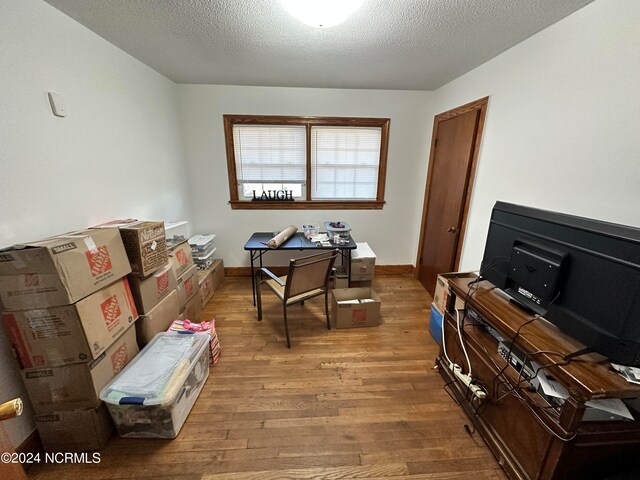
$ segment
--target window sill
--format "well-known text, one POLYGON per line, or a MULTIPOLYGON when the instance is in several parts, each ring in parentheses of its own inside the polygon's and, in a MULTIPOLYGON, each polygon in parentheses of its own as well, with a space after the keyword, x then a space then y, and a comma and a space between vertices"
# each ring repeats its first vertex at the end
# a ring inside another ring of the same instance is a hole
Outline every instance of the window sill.
POLYGON ((231 200, 229 203, 232 209, 245 210, 296 210, 300 209, 313 210, 379 210, 383 209, 385 202, 376 200, 372 201, 271 201, 260 202, 231 200))

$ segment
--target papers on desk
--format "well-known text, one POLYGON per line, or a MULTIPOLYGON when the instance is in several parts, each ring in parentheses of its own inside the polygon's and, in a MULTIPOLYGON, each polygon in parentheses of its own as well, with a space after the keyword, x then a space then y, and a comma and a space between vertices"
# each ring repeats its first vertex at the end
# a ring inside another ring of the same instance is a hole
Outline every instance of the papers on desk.
POLYGON ((327 234, 325 233, 321 233, 323 234, 319 234, 311 236, 310 239, 311 242, 322 242, 329 241, 329 238, 327 234))
MULTIPOLYGON (((621 399, 594 399, 584 402, 586 406, 606 412, 615 415, 632 420, 634 419, 627 407, 621 399)), ((547 377, 544 373, 540 371, 537 377, 543 391, 547 396, 557 398, 565 401, 569 396, 567 389, 560 383, 547 377)))
POLYGON ((616 364, 612 363, 612 367, 626 380, 631 383, 640 384, 640 368, 633 367, 616 364))

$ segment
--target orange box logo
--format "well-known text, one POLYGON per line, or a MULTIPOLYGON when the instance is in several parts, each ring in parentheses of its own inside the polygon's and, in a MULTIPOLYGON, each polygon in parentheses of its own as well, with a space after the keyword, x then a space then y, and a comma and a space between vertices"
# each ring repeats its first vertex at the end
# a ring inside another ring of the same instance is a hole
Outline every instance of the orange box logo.
POLYGON ((91 272, 94 277, 99 275, 112 269, 112 265, 107 247, 104 245, 99 247, 95 250, 85 252, 90 268, 91 272))
POLYGON ((39 284, 39 279, 37 274, 33 273, 26 273, 28 274, 24 274, 24 283, 25 287, 31 287, 38 286, 39 284))
POLYGON ((114 374, 119 373, 127 364, 129 360, 128 352, 126 342, 116 350, 111 356, 111 362, 114 374))
POLYGON ((157 291, 159 294, 162 293, 168 289, 169 285, 169 273, 168 271, 157 277, 157 291))
POLYGON ((177 250, 176 253, 176 257, 179 263, 179 264, 183 266, 187 264, 188 262, 187 256, 183 250, 177 250))
POLYGON ((367 315, 366 309, 353 309, 352 312, 352 324, 355 325, 362 325, 366 323, 367 315))
POLYGON ((122 314, 116 295, 114 295, 105 300, 101 305, 103 315, 108 331, 111 331, 118 323, 119 318, 122 314))
POLYGON ((184 286, 186 294, 189 295, 193 292, 193 277, 192 277, 184 281, 184 286))

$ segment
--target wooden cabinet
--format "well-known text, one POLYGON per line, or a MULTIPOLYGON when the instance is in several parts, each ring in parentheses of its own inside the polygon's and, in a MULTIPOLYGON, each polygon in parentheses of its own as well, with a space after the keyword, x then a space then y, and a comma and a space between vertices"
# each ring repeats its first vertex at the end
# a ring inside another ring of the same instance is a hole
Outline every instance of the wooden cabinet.
POLYGON ((640 395, 640 386, 628 383, 612 369, 607 359, 597 354, 586 354, 564 361, 566 356, 583 349, 582 345, 543 319, 534 317, 508 300, 485 280, 470 288, 473 277, 450 279, 452 293, 443 322, 445 344, 448 357, 468 373, 468 369, 458 331, 458 321, 462 326, 462 335, 471 364, 474 383, 486 391, 486 399, 477 398, 450 370, 442 348, 437 361, 441 375, 510 478, 517 479, 568 479, 603 478, 630 461, 637 466, 640 449, 640 412, 629 408, 634 420, 607 419, 589 420, 595 411, 584 404, 591 399, 621 399, 630 405, 637 405, 636 400, 640 395), (510 354, 515 355, 533 371, 537 369, 566 388, 569 396, 562 402, 548 397, 513 366, 504 357, 510 354), (454 307, 456 297, 466 299, 467 312, 460 311, 457 319, 454 307), (499 350, 501 344, 507 346, 500 355, 499 350))

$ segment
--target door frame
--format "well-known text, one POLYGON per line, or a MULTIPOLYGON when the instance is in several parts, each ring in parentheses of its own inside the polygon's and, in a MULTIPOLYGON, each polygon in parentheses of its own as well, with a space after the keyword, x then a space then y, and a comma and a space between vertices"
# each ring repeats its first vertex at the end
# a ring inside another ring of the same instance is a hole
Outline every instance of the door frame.
POLYGON ((478 125, 475 134, 473 151, 464 196, 464 204, 462 214, 462 222, 460 228, 460 232, 457 243, 453 272, 458 270, 467 224, 467 218, 475 176, 482 136, 484 128, 485 119, 489 96, 487 96, 439 114, 434 117, 428 168, 425 190, 419 240, 416 261, 416 267, 414 270, 414 278, 419 279, 421 253, 423 248, 428 204, 433 172, 433 163, 435 155, 435 147, 439 124, 444 121, 469 112, 475 110, 479 111, 478 125))

